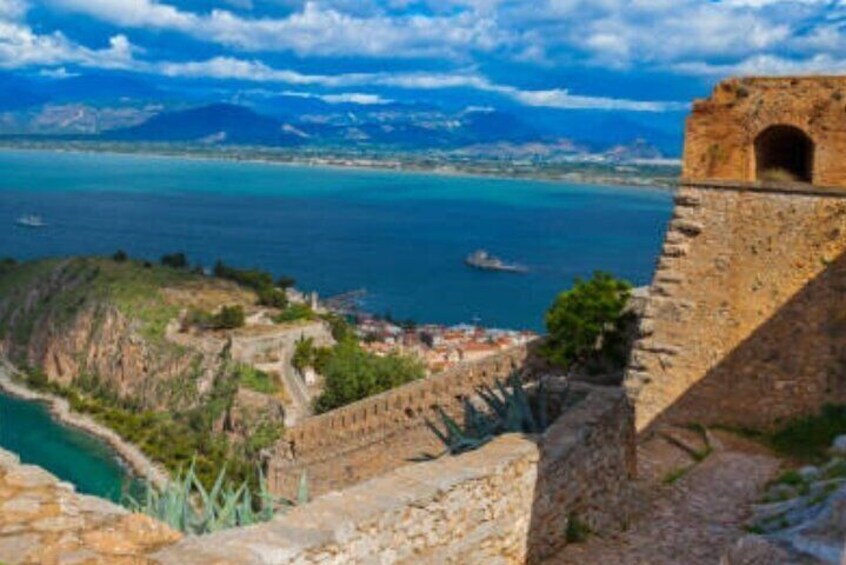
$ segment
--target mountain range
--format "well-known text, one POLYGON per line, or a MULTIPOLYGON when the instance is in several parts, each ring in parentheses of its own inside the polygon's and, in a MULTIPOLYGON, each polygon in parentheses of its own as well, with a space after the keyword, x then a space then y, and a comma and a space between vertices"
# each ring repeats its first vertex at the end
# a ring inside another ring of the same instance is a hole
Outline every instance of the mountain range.
POLYGON ((114 73, 62 77, 22 76, 10 72, 0 73, 0 136, 53 139, 66 138, 129 142, 170 142, 217 145, 252 145, 276 147, 333 147, 411 151, 435 149, 493 153, 507 145, 511 153, 543 156, 604 153, 616 159, 674 157, 681 152, 681 116, 674 113, 656 113, 586 110, 559 110, 506 104, 450 107, 430 103, 383 100, 349 100, 287 92, 275 93, 248 89, 223 91, 153 84, 135 76, 114 73))

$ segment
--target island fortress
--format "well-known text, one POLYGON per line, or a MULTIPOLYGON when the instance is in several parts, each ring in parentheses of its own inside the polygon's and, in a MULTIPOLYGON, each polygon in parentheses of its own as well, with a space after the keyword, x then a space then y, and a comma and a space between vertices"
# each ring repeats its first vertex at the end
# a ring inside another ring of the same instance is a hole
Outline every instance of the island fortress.
POLYGON ((709 99, 696 101, 688 118, 684 152, 683 177, 646 308, 625 383, 636 408, 637 429, 642 430, 661 420, 767 428, 796 415, 814 412, 823 404, 846 401, 846 138, 846 77, 728 79, 717 86, 709 99))

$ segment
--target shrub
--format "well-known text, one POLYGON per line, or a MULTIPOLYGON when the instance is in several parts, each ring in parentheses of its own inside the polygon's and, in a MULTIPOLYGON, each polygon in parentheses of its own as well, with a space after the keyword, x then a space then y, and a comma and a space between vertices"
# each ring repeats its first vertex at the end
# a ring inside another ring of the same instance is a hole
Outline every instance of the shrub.
POLYGON ((314 405, 316 412, 322 413, 424 377, 423 365, 416 359, 398 355, 380 357, 363 350, 355 339, 346 339, 331 349, 325 349, 323 355, 318 349, 315 367, 324 377, 324 390, 315 400, 314 405))
POLYGON ((225 306, 221 308, 220 312, 213 317, 212 322, 213 327, 217 329, 233 329, 243 327, 245 323, 245 314, 242 306, 238 305, 231 306, 225 306))
POLYGON ((163 255, 160 261, 163 266, 179 269, 184 269, 188 268, 189 264, 187 257, 184 252, 178 252, 176 253, 163 255))
POLYGON ((127 253, 123 250, 119 250, 114 253, 112 257, 113 261, 120 263, 126 262, 129 258, 127 253))
POLYGON ((603 359, 609 359, 616 365, 624 365, 627 356, 623 314, 630 295, 631 286, 628 282, 617 279, 606 273, 596 272, 589 281, 577 279, 573 288, 558 295, 545 317, 546 324, 549 335, 540 353, 550 362, 566 370, 570 370, 577 364, 585 365, 603 359))
POLYGON ((285 323, 300 320, 310 320, 315 318, 315 314, 307 304, 292 304, 289 306, 282 312, 273 318, 274 322, 279 323, 285 323))
POLYGON ((278 278, 276 282, 276 286, 282 289, 286 289, 294 287, 296 283, 295 279, 291 277, 282 275, 278 278))
POLYGON ((846 433, 846 405, 825 405, 819 414, 810 416, 801 417, 787 423, 770 436, 770 443, 776 450, 784 455, 800 460, 811 461, 823 460, 830 445, 838 435, 846 433))
POLYGON ((299 371, 303 371, 306 367, 314 367, 316 354, 314 344, 314 337, 303 337, 296 342, 295 350, 291 362, 292 366, 299 371))
POLYGON ((258 304, 264 306, 282 309, 286 308, 288 305, 288 301, 286 292, 274 287, 262 287, 256 291, 258 298, 258 304))
MULTIPOLYGON (((258 304, 281 309, 288 305, 287 295, 283 288, 287 286, 280 284, 281 289, 275 287, 272 275, 267 272, 255 269, 238 269, 228 266, 218 259, 213 270, 215 276, 229 280, 252 289, 256 292, 258 299, 258 304)), ((286 282, 294 280, 283 277, 279 281, 286 282)))

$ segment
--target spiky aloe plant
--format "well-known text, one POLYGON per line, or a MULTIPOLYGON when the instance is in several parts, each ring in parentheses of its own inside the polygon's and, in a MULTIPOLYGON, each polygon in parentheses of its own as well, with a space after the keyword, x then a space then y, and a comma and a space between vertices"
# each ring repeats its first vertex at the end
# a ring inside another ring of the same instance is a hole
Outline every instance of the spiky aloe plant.
POLYGON ((536 417, 523 382, 518 373, 513 373, 509 378, 507 384, 498 379, 495 384, 496 389, 486 385, 476 388, 477 395, 484 403, 486 410, 481 410, 468 399, 464 398, 464 422, 463 426, 445 412, 440 406, 436 407, 443 429, 426 419, 426 424, 445 446, 445 452, 453 455, 477 449, 498 435, 509 433, 541 433, 546 427, 546 394, 540 386, 537 395, 538 407, 536 417))
POLYGON ((175 478, 160 488, 149 483, 145 484, 145 494, 142 502, 127 494, 127 506, 133 511, 146 514, 184 533, 200 535, 234 527, 244 526, 266 521, 294 506, 308 502, 309 495, 307 477, 305 473, 301 476, 297 501, 271 495, 264 474, 259 468, 259 491, 254 495, 246 481, 236 488, 226 481, 226 468, 222 469, 211 489, 207 491, 196 475, 193 462, 185 473, 179 472, 175 478))

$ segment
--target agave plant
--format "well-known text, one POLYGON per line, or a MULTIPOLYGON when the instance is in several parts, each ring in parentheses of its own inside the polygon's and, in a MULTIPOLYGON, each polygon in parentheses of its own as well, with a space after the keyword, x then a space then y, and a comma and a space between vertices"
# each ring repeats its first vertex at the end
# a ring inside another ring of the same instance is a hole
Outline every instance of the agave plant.
MULTIPOLYGON (((547 427, 546 416, 546 393, 540 385, 537 395, 537 418, 534 412, 523 382, 518 373, 513 373, 509 378, 507 384, 498 379, 495 384, 496 389, 486 385, 477 388, 476 393, 487 409, 480 409, 466 397, 463 402, 464 416, 463 426, 445 412, 440 406, 435 407, 444 429, 440 428, 427 419, 425 423, 445 446, 445 452, 455 455, 476 449, 488 442, 495 436, 507 433, 540 433, 547 427)), ((433 458, 427 455, 424 459, 433 458)))
POLYGON ((133 511, 146 514, 184 533, 200 535, 234 527, 244 526, 266 521, 294 506, 307 503, 309 499, 308 481, 305 473, 301 475, 297 500, 293 501, 270 493, 264 473, 259 468, 259 491, 254 495, 246 481, 236 488, 226 481, 226 468, 222 469, 211 489, 207 491, 195 473, 195 464, 193 460, 186 473, 179 472, 175 478, 160 488, 147 482, 143 502, 127 494, 127 506, 133 511))

